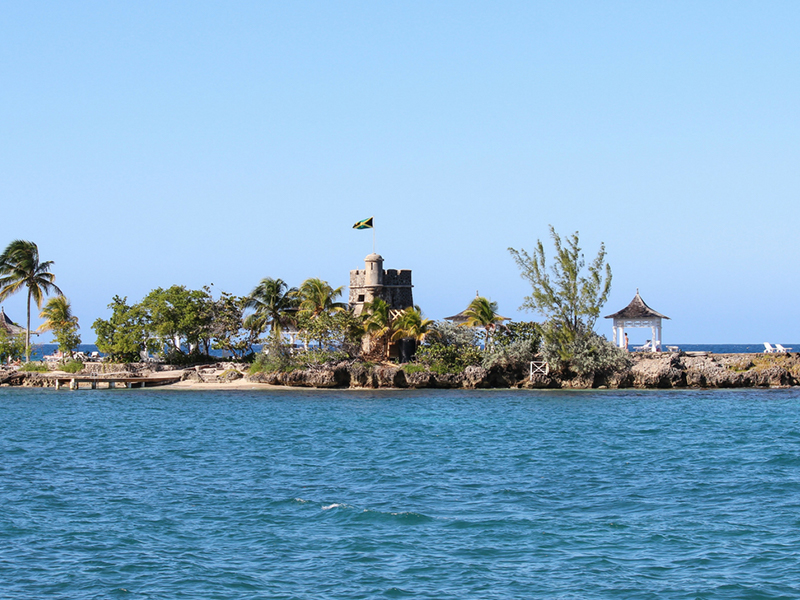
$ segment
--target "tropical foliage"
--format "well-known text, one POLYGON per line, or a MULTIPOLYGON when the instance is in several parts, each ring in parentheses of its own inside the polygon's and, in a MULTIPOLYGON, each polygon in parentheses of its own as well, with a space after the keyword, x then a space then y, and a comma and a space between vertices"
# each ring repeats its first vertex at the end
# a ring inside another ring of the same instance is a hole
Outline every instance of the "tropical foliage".
POLYGON ((25 341, 25 352, 26 362, 30 357, 30 343, 31 301, 36 302, 37 308, 41 309, 44 296, 54 293, 63 294, 54 282, 55 276, 50 271, 53 261, 40 261, 38 246, 33 242, 21 240, 13 240, 0 255, 0 301, 24 288, 27 288, 27 315, 25 341))
POLYGON ((547 362, 551 369, 565 375, 574 374, 582 376, 592 373, 597 374, 606 374, 629 367, 631 363, 630 355, 603 337, 592 331, 575 339, 564 346, 545 341, 542 350, 543 357, 547 362))
POLYGON ((246 317, 245 325, 254 332, 260 334, 269 329, 273 335, 279 335, 287 326, 296 325, 296 315, 299 302, 298 289, 290 288, 281 278, 275 279, 267 277, 261 280, 258 284, 245 299, 244 307, 253 312, 246 317))
POLYGON ((487 298, 478 296, 472 300, 468 307, 463 313, 466 318, 464 326, 480 328, 484 328, 484 348, 488 349, 490 345, 491 337, 498 325, 502 323, 502 318, 497 315, 497 303, 488 300, 487 298))
POLYGON ((550 231, 555 249, 554 263, 548 269, 543 243, 539 239, 532 256, 522 249, 518 251, 510 247, 509 251, 520 269, 522 277, 531 283, 531 295, 525 298, 521 308, 538 312, 560 328, 566 330, 572 338, 592 329, 610 292, 612 276, 610 267, 605 261, 605 249, 602 243, 594 260, 587 267, 580 245, 578 231, 563 241, 551 225, 550 231))
POLYGON ((72 357, 81 343, 81 336, 76 332, 79 328, 78 319, 72 312, 71 304, 65 296, 59 295, 49 299, 38 316, 45 320, 37 330, 41 332, 50 331, 52 332, 59 349, 62 354, 72 357))
POLYGON ((433 320, 424 318, 421 310, 419 306, 405 308, 394 321, 393 326, 394 331, 391 337, 392 341, 396 341, 402 339, 412 339, 418 343, 423 342, 432 329, 433 320))
POLYGON ((536 359, 542 337, 541 328, 537 323, 529 322, 512 323, 512 322, 498 329, 494 336, 492 346, 485 351, 481 366, 487 369, 497 368, 518 370, 526 368, 530 362, 536 359))
POLYGON ((153 338, 150 332, 150 318, 146 310, 139 304, 128 305, 126 297, 115 296, 107 307, 113 312, 108 320, 98 319, 92 325, 97 337, 96 344, 100 352, 104 353, 114 362, 136 362, 144 355, 150 352, 158 350, 157 340, 153 338))
POLYGON ((578 357, 577 350, 587 345, 591 346, 592 330, 610 291, 612 276, 610 267, 605 261, 606 252, 602 243, 594 260, 587 265, 580 244, 577 232, 563 240, 550 225, 550 233, 555 248, 554 263, 548 268, 543 242, 539 239, 532 255, 523 250, 508 249, 521 271, 521 276, 531 284, 531 295, 525 298, 521 308, 538 312, 547 318, 543 328, 545 347, 550 354, 558 357, 559 364, 567 364, 578 357))
POLYGON ((376 358, 384 359, 388 357, 389 347, 389 343, 394 333, 393 326, 393 319, 389 304, 381 298, 375 298, 364 305, 363 321, 365 334, 367 335, 367 354, 376 358))
POLYGON ((429 327, 429 331, 423 344, 417 349, 411 369, 416 365, 421 365, 427 370, 440 373, 459 373, 469 366, 480 365, 484 354, 477 345, 476 333, 474 328, 462 327, 446 321, 432 323, 429 327))
POLYGON ((25 356, 26 348, 25 334, 14 335, 8 334, 4 329, 0 329, 0 362, 4 363, 8 363, 19 360, 25 356))
POLYGON ((299 299, 299 308, 300 316, 314 318, 325 313, 329 314, 345 310, 346 304, 336 301, 342 295, 343 287, 333 288, 325 281, 318 278, 309 278, 304 281, 298 290, 297 295, 299 299))

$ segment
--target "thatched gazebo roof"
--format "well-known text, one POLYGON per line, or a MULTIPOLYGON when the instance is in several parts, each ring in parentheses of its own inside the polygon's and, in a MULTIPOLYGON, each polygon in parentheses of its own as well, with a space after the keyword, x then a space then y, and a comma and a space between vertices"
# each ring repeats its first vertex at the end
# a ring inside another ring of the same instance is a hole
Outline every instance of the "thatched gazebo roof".
POLYGON ((15 335, 24 334, 26 331, 26 329, 17 325, 11 321, 9 317, 5 314, 4 309, 0 306, 0 329, 4 330, 8 335, 15 335))
POLYGON ((619 311, 603 318, 612 318, 622 320, 635 320, 661 318, 666 319, 670 318, 650 308, 642 299, 637 288, 635 296, 628 306, 619 311))

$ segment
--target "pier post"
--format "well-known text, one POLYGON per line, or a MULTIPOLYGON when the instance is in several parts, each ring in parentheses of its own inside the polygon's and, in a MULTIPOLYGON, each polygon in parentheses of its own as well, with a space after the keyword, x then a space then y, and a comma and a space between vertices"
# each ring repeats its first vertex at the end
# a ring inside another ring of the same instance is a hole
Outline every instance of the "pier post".
POLYGON ((108 389, 115 389, 115 382, 113 381, 109 381, 108 384, 108 389))
POLYGON ((55 389, 56 391, 60 390, 61 384, 60 380, 56 378, 55 383, 55 389))
POLYGON ((79 386, 77 380, 73 378, 73 379, 70 380, 70 387, 69 385, 70 390, 77 390, 79 386))
POLYGON ((97 388, 97 382, 96 380, 92 380, 91 383, 91 388, 92 390, 96 390, 97 388))

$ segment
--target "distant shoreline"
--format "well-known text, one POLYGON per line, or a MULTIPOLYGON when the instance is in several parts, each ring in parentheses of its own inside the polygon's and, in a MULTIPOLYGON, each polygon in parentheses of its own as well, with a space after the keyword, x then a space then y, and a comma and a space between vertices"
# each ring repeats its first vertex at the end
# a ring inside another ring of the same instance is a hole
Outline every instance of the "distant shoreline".
POLYGON ((579 376, 570 374, 530 373, 520 369, 486 369, 476 366, 468 367, 461 373, 439 373, 415 370, 407 372, 402 365, 390 363, 375 364, 352 361, 284 372, 249 373, 249 364, 223 362, 184 368, 146 363, 116 365, 105 363, 88 363, 80 374, 23 372, 5 369, 0 377, 0 384, 30 387, 52 387, 59 376, 64 381, 71 377, 96 378, 130 377, 149 378, 153 385, 170 389, 201 390, 312 389, 366 390, 387 389, 644 389, 758 388, 800 386, 800 353, 776 354, 715 354, 699 352, 681 353, 631 353, 632 365, 617 371, 579 376), (180 378, 177 383, 158 384, 170 371, 180 378))

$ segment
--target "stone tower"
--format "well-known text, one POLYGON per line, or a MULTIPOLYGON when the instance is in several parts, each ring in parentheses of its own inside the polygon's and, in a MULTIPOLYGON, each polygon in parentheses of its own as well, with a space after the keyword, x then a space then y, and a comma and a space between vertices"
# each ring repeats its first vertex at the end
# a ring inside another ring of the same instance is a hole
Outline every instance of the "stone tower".
POLYGON ((375 252, 365 257, 365 268, 361 270, 350 270, 350 279, 349 305, 354 314, 358 316, 362 313, 364 304, 370 302, 376 298, 381 298, 394 310, 402 310, 413 305, 411 270, 383 270, 383 258, 375 252))

